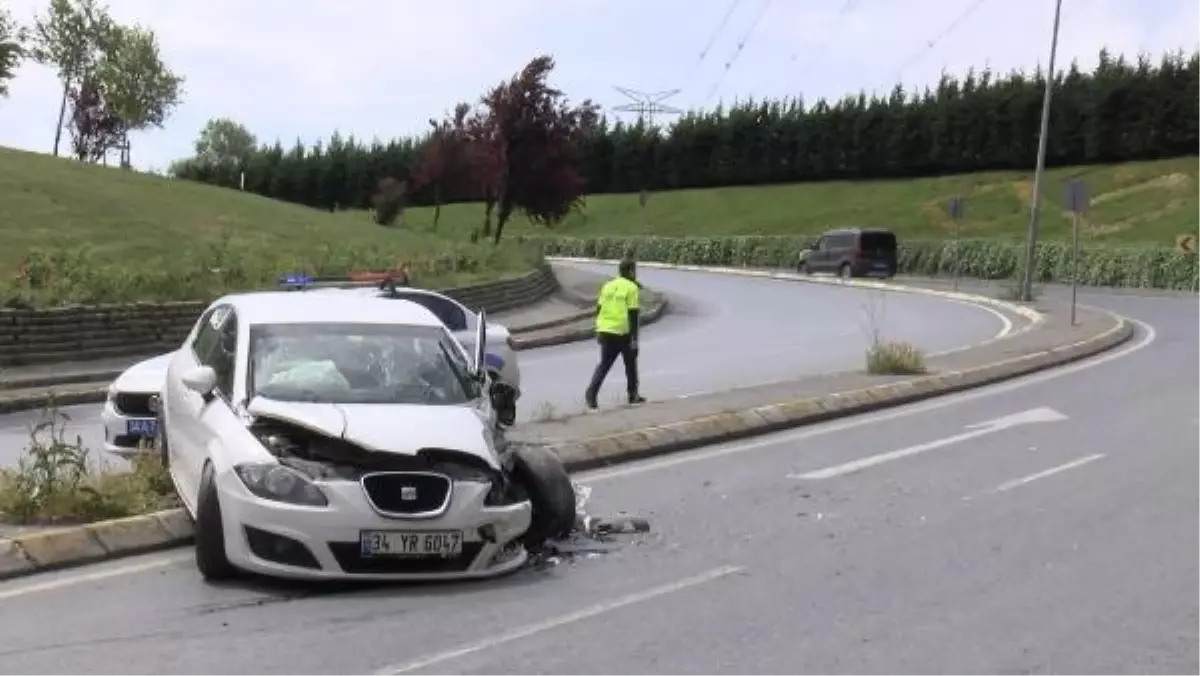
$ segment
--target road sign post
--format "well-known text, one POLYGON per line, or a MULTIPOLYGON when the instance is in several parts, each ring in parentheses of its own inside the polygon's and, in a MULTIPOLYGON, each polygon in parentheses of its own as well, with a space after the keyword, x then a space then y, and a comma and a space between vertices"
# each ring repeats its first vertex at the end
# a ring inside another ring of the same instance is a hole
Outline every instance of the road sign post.
POLYGON ((953 196, 947 204, 947 210, 950 217, 955 222, 954 253, 954 264, 953 287, 956 292, 959 288, 959 284, 961 267, 961 228, 962 222, 965 212, 965 199, 959 196, 953 196))
POLYGON ((1177 250, 1183 253, 1190 254, 1196 253, 1196 242, 1197 238, 1196 234, 1186 233, 1184 234, 1177 235, 1176 240, 1176 246, 1177 250))
POLYGON ((1076 323, 1076 311, 1079 253, 1079 230, 1081 215, 1087 211, 1089 206, 1089 196, 1086 184, 1078 179, 1070 179, 1066 187, 1066 200, 1068 209, 1072 212, 1072 243, 1071 266, 1071 322, 1073 327, 1076 323))

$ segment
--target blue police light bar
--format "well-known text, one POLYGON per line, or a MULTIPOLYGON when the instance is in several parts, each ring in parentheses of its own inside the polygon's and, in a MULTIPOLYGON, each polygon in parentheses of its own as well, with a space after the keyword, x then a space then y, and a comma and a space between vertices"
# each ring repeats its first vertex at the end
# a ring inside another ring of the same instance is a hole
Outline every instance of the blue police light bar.
POLYGON ((306 275, 287 274, 289 275, 281 275, 276 282, 280 286, 296 286, 303 287, 311 284, 317 279, 306 275))
POLYGON ((350 276, 316 276, 297 273, 280 275, 277 279, 277 286, 284 289, 301 290, 313 286, 319 285, 341 287, 365 287, 376 286, 379 282, 371 280, 356 279, 350 276))

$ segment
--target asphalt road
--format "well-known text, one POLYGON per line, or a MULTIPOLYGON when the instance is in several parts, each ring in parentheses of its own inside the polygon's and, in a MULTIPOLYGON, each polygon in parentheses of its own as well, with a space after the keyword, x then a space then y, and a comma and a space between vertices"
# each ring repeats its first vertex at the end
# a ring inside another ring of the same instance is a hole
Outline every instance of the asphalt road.
MULTIPOLYGON (((639 273, 645 283, 668 294, 673 312, 648 328, 640 343, 642 391, 649 398, 661 398, 767 382, 795 376, 860 367, 873 326, 887 339, 910 341, 930 351, 951 349, 988 339, 1002 329, 1002 322, 994 313, 966 304, 931 297, 706 273, 645 269, 639 273)), ((583 393, 599 355, 594 343, 588 341, 522 352, 520 358, 524 391, 520 406, 520 421, 583 411, 583 393)), ((0 416, 0 466, 12 466, 28 443, 30 426, 40 418, 39 410, 0 416)), ((88 448, 101 449, 103 441, 99 404, 63 407, 70 420, 65 429, 72 441, 77 434, 88 448)), ((601 393, 602 403, 614 404, 625 398, 624 373, 618 360, 601 393)), ((611 272, 611 266, 579 265, 602 272, 611 272)))
POLYGON ((22 673, 1197 673, 1198 585, 1198 316, 1196 299, 1086 298, 1146 322, 1149 329, 1125 348, 1073 367, 951 397, 775 435, 585 474, 594 514, 628 511, 651 519, 651 534, 615 538, 608 553, 577 557, 545 570, 526 570, 505 579, 473 584, 331 588, 260 583, 215 587, 201 583, 185 549, 0 584, 0 671, 22 673))

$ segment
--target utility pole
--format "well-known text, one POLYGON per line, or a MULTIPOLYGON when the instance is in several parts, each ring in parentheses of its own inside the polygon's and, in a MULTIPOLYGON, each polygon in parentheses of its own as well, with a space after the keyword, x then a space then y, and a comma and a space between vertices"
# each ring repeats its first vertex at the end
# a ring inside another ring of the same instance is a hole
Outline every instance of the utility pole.
POLYGON ((1027 247, 1021 291, 1021 299, 1026 302, 1032 301, 1032 281, 1037 239, 1042 177, 1044 169, 1051 99, 1055 75, 1055 62, 1062 0, 1056 0, 1052 37, 1041 117, 1038 149, 1032 191, 1027 247))
MULTIPOLYGON (((654 116, 663 114, 674 115, 684 113, 681 109, 663 104, 664 101, 680 93, 681 89, 676 89, 653 92, 644 92, 623 87, 615 86, 616 90, 632 102, 616 106, 612 109, 619 112, 635 112, 638 116, 638 120, 644 124, 647 129, 654 129, 654 116)), ((648 191, 647 187, 648 177, 642 171, 642 188, 640 196, 640 204, 644 207, 648 199, 648 191)))

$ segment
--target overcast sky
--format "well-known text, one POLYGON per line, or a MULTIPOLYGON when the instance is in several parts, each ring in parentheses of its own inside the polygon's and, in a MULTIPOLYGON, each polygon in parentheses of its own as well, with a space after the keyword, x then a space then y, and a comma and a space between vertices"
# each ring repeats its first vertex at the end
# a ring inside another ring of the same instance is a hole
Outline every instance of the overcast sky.
MULTIPOLYGON (((739 98, 802 95, 811 100, 857 91, 888 90, 898 79, 911 86, 935 82, 942 69, 962 73, 970 66, 1030 69, 1047 58, 1053 15, 1053 0, 853 0, 845 13, 846 0, 740 0, 705 58, 700 56, 733 0, 289 0, 109 0, 110 11, 121 23, 141 23, 157 32, 168 64, 187 79, 185 101, 161 130, 138 134, 133 140, 134 165, 163 169, 171 160, 189 155, 198 130, 212 117, 228 116, 246 125, 263 141, 324 138, 336 129, 363 139, 393 137, 423 131, 430 116, 440 116, 459 100, 476 100, 486 87, 508 77, 538 53, 552 54, 559 63, 552 81, 573 99, 593 98, 607 107, 624 103, 614 84, 640 90, 683 89, 667 103, 686 109, 739 98), (715 88, 739 41, 750 34, 739 57, 715 88)), ((1101 46, 1129 55, 1197 48, 1200 25, 1196 0, 1064 0, 1059 62, 1091 67, 1101 46)), ((49 152, 60 91, 54 73, 32 63, 19 70, 8 99, 0 99, 0 145, 49 152)), ((19 20, 28 20, 47 3, 42 0, 5 0, 19 20)))

